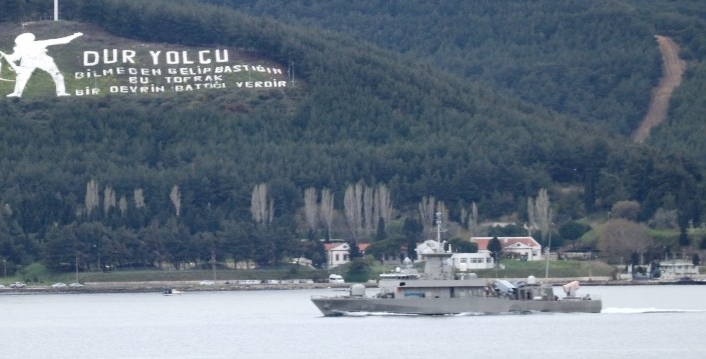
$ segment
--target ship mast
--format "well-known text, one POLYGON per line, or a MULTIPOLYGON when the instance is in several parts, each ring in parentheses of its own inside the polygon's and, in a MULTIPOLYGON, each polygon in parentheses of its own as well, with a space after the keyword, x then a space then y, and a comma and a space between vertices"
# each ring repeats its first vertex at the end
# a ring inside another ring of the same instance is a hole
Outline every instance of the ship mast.
MULTIPOLYGON (((424 275, 426 279, 451 279, 451 270, 444 261, 452 256, 451 251, 444 251, 444 243, 441 239, 441 233, 446 231, 442 229, 441 213, 435 213, 434 223, 436 227, 436 246, 429 246, 431 250, 427 253, 424 253, 425 261, 424 275)), ((429 242, 433 242, 434 240, 430 238, 429 242)))
POLYGON ((437 234, 436 238, 438 246, 439 251, 443 253, 443 244, 441 240, 441 233, 446 231, 442 229, 442 219, 440 211, 435 213, 435 218, 436 234, 437 234))

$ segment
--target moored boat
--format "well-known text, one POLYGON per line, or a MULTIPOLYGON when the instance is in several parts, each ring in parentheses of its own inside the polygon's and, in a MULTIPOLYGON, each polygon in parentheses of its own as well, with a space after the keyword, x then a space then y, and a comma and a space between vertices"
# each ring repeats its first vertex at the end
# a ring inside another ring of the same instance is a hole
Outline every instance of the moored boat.
POLYGON ((162 293, 162 294, 166 296, 177 295, 181 294, 182 292, 178 290, 171 288, 165 288, 162 293))
POLYGON ((437 218, 437 245, 432 253, 424 253, 425 261, 424 272, 418 272, 409 258, 405 259, 404 266, 393 273, 387 273, 380 276, 377 293, 372 296, 366 295, 366 287, 361 284, 353 284, 346 295, 338 296, 315 296, 310 299, 325 316, 338 316, 353 313, 375 313, 437 315, 469 313, 488 314, 537 312, 584 313, 599 313, 602 308, 602 301, 589 295, 577 296, 576 292, 579 288, 579 283, 574 281, 563 286, 565 296, 560 298, 554 294, 553 287, 547 283, 536 283, 535 277, 529 277, 527 281, 512 283, 507 280, 498 279, 490 280, 478 278, 472 273, 455 273, 448 260, 453 254, 444 250, 444 245, 441 241, 441 221, 437 218))

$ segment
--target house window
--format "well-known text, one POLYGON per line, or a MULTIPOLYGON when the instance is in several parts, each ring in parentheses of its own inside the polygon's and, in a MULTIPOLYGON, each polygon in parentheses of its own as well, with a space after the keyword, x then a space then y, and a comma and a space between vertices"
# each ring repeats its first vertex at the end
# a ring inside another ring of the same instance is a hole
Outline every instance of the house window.
POLYGON ((335 261, 338 262, 339 260, 339 254, 335 254, 335 261))
POLYGON ((349 261, 349 256, 348 254, 344 254, 344 261, 349 261))
POLYGON ((460 263, 467 263, 467 262, 466 258, 461 258, 460 261, 460 263))

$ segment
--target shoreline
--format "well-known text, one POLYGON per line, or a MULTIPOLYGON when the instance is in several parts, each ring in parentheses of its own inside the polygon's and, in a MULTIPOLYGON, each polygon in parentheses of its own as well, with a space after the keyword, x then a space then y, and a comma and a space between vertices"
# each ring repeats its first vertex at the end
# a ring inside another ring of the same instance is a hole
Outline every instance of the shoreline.
MULTIPOLYGON (((86 282, 84 286, 76 288, 72 287, 54 288, 50 286, 28 286, 24 288, 0 288, 0 295, 62 294, 89 294, 112 293, 161 293, 166 289, 174 289, 183 293, 213 291, 246 291, 279 290, 333 289, 347 290, 352 283, 324 283, 302 282, 268 283, 251 283, 224 281, 215 281, 209 285, 205 285, 198 281, 147 281, 145 282, 86 282)), ((578 278, 580 286, 614 286, 659 285, 706 285, 706 280, 612 280, 601 278, 578 278)), ((560 286, 577 279, 577 278, 550 278, 547 282, 554 286, 560 286)), ((377 284, 373 281, 365 283, 366 287, 374 288, 377 284)), ((504 278, 510 280, 515 280, 510 278, 504 278)))

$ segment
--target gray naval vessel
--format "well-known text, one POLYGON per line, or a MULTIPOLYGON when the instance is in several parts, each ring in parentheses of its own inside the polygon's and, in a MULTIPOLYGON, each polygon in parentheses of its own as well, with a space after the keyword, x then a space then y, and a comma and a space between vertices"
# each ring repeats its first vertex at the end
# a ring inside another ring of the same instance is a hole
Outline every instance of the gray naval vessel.
POLYGON ((473 273, 455 273, 448 260, 453 254, 445 250, 441 238, 440 220, 437 220, 437 245, 429 248, 437 248, 429 253, 424 253, 424 270, 421 274, 414 267, 411 260, 405 259, 403 268, 380 276, 377 293, 370 296, 366 295, 366 287, 362 284, 353 284, 346 295, 330 296, 313 296, 311 300, 325 316, 338 316, 359 313, 411 314, 420 315, 527 313, 535 312, 586 313, 599 313, 602 308, 602 301, 589 295, 577 296, 578 282, 574 281, 563 286, 565 296, 561 298, 555 295, 552 286, 546 282, 538 284, 532 276, 526 281, 512 283, 507 280, 477 278, 473 273))

